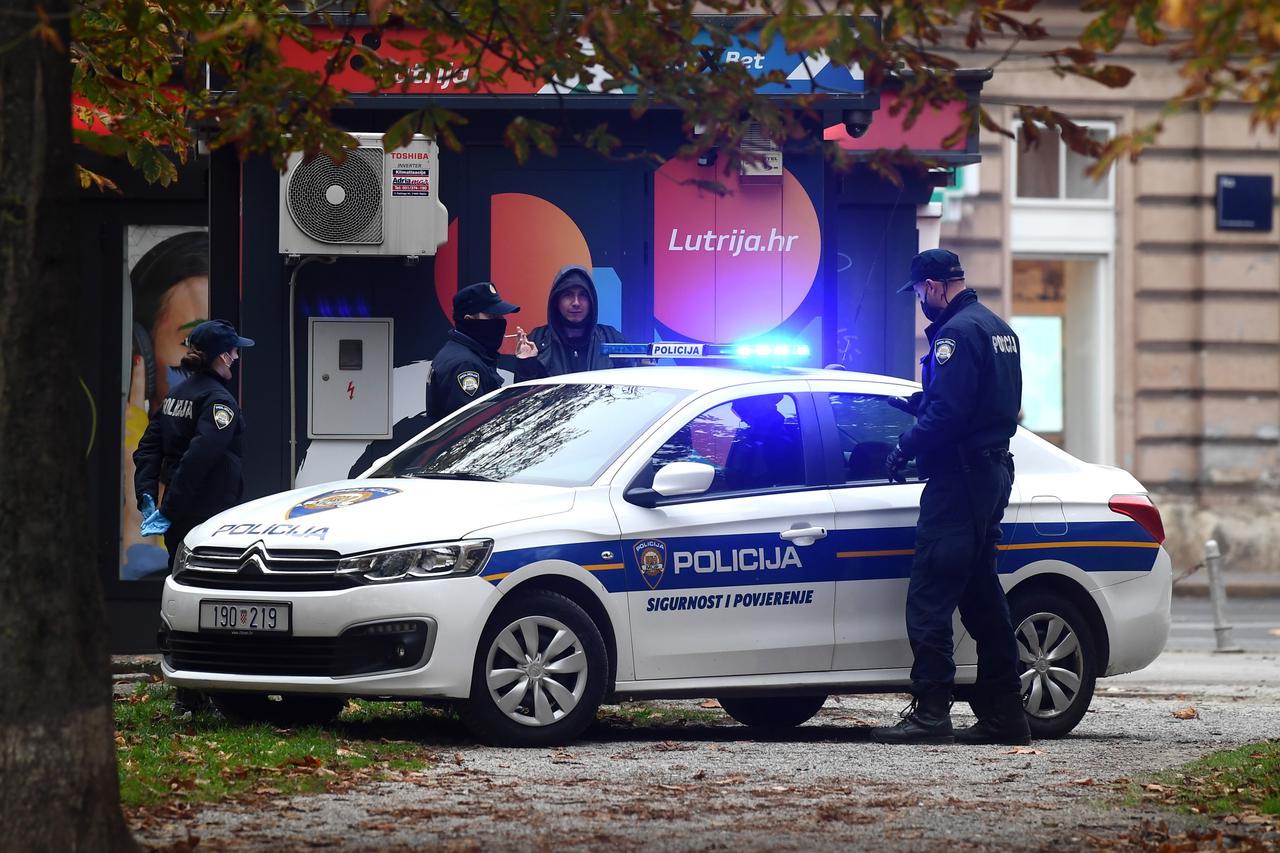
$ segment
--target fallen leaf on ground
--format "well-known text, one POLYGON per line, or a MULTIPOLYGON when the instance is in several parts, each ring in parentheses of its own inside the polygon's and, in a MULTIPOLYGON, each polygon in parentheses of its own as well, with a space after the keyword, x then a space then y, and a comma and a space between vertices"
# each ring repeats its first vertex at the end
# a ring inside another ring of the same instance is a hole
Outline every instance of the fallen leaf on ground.
POLYGON ((722 707, 718 700, 711 698, 713 699, 708 699, 699 704, 702 709, 718 709, 722 707))
POLYGON ((1025 746, 1017 746, 1007 752, 1006 754, 1015 755, 1036 755, 1043 754, 1043 752, 1034 748, 1025 746))
POLYGON ((697 748, 695 745, 671 741, 664 741, 655 745, 654 749, 658 751, 685 751, 694 750, 697 748))
POLYGON ((1072 784, 1091 786, 1096 784, 1095 780, 1090 777, 1072 780, 1072 784))
POLYGON ((1172 713, 1174 717, 1183 720, 1194 719, 1198 717, 1198 711, 1193 707, 1187 707, 1175 710, 1172 713))

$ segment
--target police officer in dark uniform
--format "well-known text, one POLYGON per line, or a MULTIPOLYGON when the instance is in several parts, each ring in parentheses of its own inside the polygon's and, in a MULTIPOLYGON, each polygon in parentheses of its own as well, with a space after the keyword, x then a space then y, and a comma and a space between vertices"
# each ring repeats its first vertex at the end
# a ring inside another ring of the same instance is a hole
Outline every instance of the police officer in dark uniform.
POLYGON ((241 449, 244 421, 237 402, 228 385, 241 348, 253 346, 253 340, 239 336, 232 324, 221 319, 202 322, 188 336, 189 351, 180 364, 189 377, 170 389, 135 450, 135 490, 139 507, 146 515, 149 501, 170 524, 164 535, 172 570, 174 558, 187 532, 214 515, 239 503, 243 491, 241 449), (157 504, 159 485, 166 487, 157 504))
POLYGON ((506 332, 507 324, 506 315, 517 312, 520 308, 501 299, 495 286, 489 282, 480 282, 460 289, 453 299, 453 315, 455 327, 448 334, 448 340, 432 361, 430 378, 426 393, 428 419, 434 422, 452 413, 474 399, 502 386, 503 380, 497 369, 498 354, 506 332))
POLYGON ((910 264, 911 279, 899 292, 914 290, 929 323, 925 332, 931 348, 922 361, 923 390, 898 403, 917 418, 888 456, 889 479, 898 480, 908 459, 915 458, 921 475, 929 477, 921 497, 915 552, 906 602, 906 624, 914 659, 911 672, 913 703, 896 726, 872 729, 872 739, 884 743, 943 743, 948 742, 1025 744, 1031 742, 1017 669, 1017 649, 1006 598, 996 573, 996 548, 1014 474, 1008 441, 1016 430, 1022 387, 1018 338, 1007 324, 979 302, 976 292, 966 287, 959 258, 949 250, 935 249, 917 254, 910 264), (970 702, 979 721, 974 726, 952 732, 950 705, 955 673, 952 618, 958 606, 964 627, 977 643, 978 671, 970 702))

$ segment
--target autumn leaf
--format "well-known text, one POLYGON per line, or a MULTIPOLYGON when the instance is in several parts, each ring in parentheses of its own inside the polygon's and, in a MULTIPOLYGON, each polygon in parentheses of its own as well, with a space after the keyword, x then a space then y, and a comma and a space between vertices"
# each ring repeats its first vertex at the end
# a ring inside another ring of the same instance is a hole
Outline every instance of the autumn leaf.
POLYGON ((1197 710, 1193 707, 1188 706, 1180 709, 1175 710, 1171 713, 1176 719, 1185 720, 1195 719, 1199 717, 1197 710))
POLYGON ((1007 752, 1006 754, 1015 755, 1038 755, 1043 754, 1043 752, 1034 748, 1025 746, 1017 746, 1007 752))
POLYGON ((714 698, 705 700, 701 703, 699 707, 705 709, 718 709, 723 706, 714 698))

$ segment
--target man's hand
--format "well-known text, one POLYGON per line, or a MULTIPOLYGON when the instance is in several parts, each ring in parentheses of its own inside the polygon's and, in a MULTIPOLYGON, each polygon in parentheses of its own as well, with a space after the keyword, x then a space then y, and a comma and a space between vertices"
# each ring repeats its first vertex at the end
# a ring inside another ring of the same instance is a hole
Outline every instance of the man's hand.
POLYGON ((916 392, 908 397, 890 397, 887 401, 889 405, 913 416, 918 416, 919 406, 923 396, 922 392, 916 392))
POLYGON ((528 339, 526 332, 522 327, 517 326, 517 342, 515 356, 522 359, 537 356, 538 352, 537 345, 528 339))
POLYGON ((886 457, 886 467, 888 478, 890 483, 905 483, 906 479, 902 472, 909 460, 899 445, 896 444, 886 457))

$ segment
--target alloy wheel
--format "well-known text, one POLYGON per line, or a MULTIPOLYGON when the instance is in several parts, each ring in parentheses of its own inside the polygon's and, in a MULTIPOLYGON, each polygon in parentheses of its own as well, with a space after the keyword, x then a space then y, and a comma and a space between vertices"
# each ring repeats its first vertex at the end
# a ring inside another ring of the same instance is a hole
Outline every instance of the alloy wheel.
POLYGON ((485 677, 490 695, 497 708, 511 720, 527 726, 548 726, 564 718, 578 705, 586 688, 588 669, 588 660, 581 641, 575 633, 562 622, 547 616, 532 615, 517 619, 498 632, 487 653, 485 677))
POLYGON ((1086 664, 1077 633, 1067 621, 1057 614, 1041 611, 1027 616, 1019 625, 1016 632, 1020 660, 1024 668, 1020 678, 1027 713, 1038 718, 1053 718, 1065 713, 1078 696, 1083 683, 1086 664))

